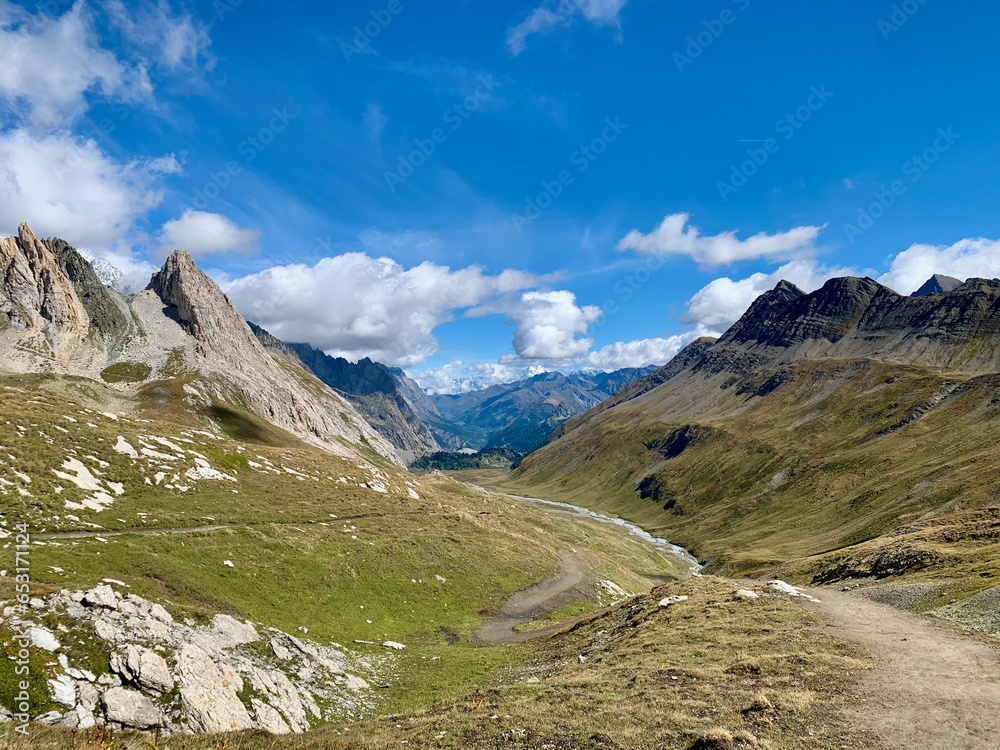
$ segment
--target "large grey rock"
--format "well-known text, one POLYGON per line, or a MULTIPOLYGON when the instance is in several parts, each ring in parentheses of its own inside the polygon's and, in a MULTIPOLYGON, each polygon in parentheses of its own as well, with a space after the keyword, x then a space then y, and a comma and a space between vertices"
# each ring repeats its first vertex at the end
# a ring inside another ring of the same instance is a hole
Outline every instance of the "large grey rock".
POLYGON ((251 700, 257 720, 257 723, 260 728, 272 734, 278 735, 287 734, 291 732, 289 727, 279 712, 269 705, 255 698, 251 700))
POLYGON ((123 649, 112 653, 110 661, 111 669, 120 675, 127 681, 136 683, 145 688, 161 693, 169 692, 174 686, 174 680, 170 673, 165 659, 154 651, 149 649, 129 644, 123 649))
POLYGON ((79 704, 81 708, 93 712, 100 700, 100 692, 95 686, 87 682, 78 682, 77 686, 79 693, 79 704))
POLYGON ((53 698, 55 702, 68 708, 74 708, 77 703, 77 692, 75 682, 67 675, 61 675, 56 678, 48 680, 48 684, 52 691, 53 698))
POLYGON ((114 687, 104 693, 101 700, 108 721, 118 723, 128 727, 143 729, 161 726, 164 724, 164 717, 154 703, 147 697, 141 693, 121 687, 114 687))
POLYGON ((217 632, 231 641, 233 645, 239 645, 256 642, 262 639, 252 624, 248 622, 242 623, 229 615, 219 614, 214 616, 212 621, 213 627, 217 632))
POLYGON ((94 629, 98 637, 105 641, 113 643, 122 639, 123 635, 111 620, 101 618, 94 621, 94 629))
POLYGON ((109 585, 103 584, 85 592, 82 602, 85 604, 94 607, 101 607, 111 609, 116 609, 118 604, 117 597, 113 589, 109 585))
POLYGON ((193 644, 186 644, 177 652, 177 670, 182 711, 194 730, 209 733, 220 733, 254 728, 254 723, 237 694, 243 689, 243 682, 232 669, 214 662, 206 652, 193 644))

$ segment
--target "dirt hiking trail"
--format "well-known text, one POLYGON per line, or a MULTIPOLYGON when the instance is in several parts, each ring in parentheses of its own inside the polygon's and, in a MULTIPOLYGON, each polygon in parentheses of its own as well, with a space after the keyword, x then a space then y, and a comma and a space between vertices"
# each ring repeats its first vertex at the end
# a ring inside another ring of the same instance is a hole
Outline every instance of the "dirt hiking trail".
POLYGON ((558 572, 535 585, 508 598, 503 604, 498 615, 485 622, 471 637, 474 642, 484 645, 491 645, 519 642, 552 633, 564 627, 565 623, 548 628, 524 633, 515 632, 516 626, 527 623, 565 604, 593 596, 592 573, 580 554, 574 551, 565 550, 559 553, 559 568, 558 572))
POLYGON ((993 645, 972 635, 965 635, 955 626, 830 589, 804 589, 821 602, 805 605, 823 615, 827 634, 862 645, 872 653, 878 666, 862 676, 860 702, 847 716, 852 725, 875 735, 886 747, 913 750, 1000 750, 1000 644, 993 645))

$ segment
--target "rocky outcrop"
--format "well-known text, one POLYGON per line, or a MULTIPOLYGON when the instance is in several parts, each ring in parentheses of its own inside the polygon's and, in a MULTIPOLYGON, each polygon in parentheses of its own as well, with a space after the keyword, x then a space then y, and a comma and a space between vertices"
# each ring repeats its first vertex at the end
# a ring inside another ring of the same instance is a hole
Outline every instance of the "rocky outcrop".
POLYGON ((275 734, 307 732, 314 722, 356 717, 373 709, 377 703, 367 678, 383 681, 394 663, 391 655, 359 656, 340 647, 307 641, 274 629, 262 629, 227 615, 217 614, 208 627, 190 621, 178 622, 160 605, 102 584, 88 591, 62 592, 34 601, 28 614, 20 614, 15 606, 3 607, 4 622, 18 632, 30 633, 33 648, 42 648, 57 660, 48 681, 53 700, 63 708, 39 720, 70 727, 86 728, 96 725, 145 729, 161 728, 169 732, 214 733, 259 729, 275 734), (92 641, 95 634, 108 655, 104 671, 90 655, 85 666, 73 664, 71 653, 52 633, 55 622, 65 644, 92 641))
POLYGON ((7 317, 10 324, 19 328, 31 328, 50 323, 67 333, 85 331, 89 323, 88 317, 72 285, 48 246, 37 237, 26 224, 20 224, 17 237, 0 238, 0 309, 7 317))
POLYGON ((86 372, 93 369, 96 360, 103 361, 102 357, 87 340, 90 322, 86 309, 53 253, 46 244, 36 236, 26 224, 21 224, 16 237, 0 237, 0 368, 15 372, 64 371, 74 367, 86 372))
MULTIPOLYGON (((164 316, 173 320, 191 340, 186 364, 205 376, 205 386, 214 397, 230 403, 243 404, 272 423, 307 441, 339 454, 353 455, 345 443, 359 445, 366 443, 382 456, 402 464, 392 445, 372 429, 348 402, 307 372, 289 362, 280 362, 269 354, 229 299, 215 283, 199 269, 189 254, 177 251, 170 256, 160 271, 153 276, 147 289, 136 297, 133 307, 144 320, 164 316)), ((162 340, 161 355, 174 351, 173 342, 178 340, 177 331, 160 333, 161 327, 149 326, 151 338, 162 340)))
POLYGON ((365 358, 354 364, 343 358, 332 357, 306 344, 288 343, 282 342, 259 326, 249 322, 250 329, 269 352, 287 361, 301 366, 354 405, 371 427, 390 443, 407 463, 420 456, 439 450, 440 447, 428 427, 414 411, 398 388, 392 373, 386 366, 365 358))
POLYGON ((101 696, 101 704, 108 722, 126 727, 145 729, 164 726, 165 721, 164 717, 152 700, 141 693, 121 687, 112 687, 101 696))

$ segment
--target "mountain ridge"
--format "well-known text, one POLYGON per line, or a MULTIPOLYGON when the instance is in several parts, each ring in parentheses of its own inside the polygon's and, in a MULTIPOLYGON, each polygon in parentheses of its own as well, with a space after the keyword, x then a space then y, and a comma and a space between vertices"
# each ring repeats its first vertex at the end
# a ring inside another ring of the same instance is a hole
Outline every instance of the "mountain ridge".
MULTIPOLYGON (((171 254, 144 290, 127 298, 105 287, 88 261, 62 239, 40 240, 25 223, 20 225, 16 236, 0 238, 0 369, 11 372, 88 377, 134 395, 148 383, 184 381, 173 397, 181 408, 193 409, 209 418, 223 414, 238 420, 246 410, 301 439, 335 453, 363 456, 370 452, 401 466, 393 447, 374 431, 346 400, 306 372, 298 371, 272 357, 262 346, 227 296, 183 251, 171 254)), ((172 389, 160 387, 160 399, 172 389)))
POLYGON ((958 509, 992 503, 987 482, 973 457, 990 455, 1000 438, 1000 422, 993 419, 1000 402, 1000 282, 973 278, 942 294, 906 298, 870 279, 843 278, 807 295, 785 281, 760 297, 721 338, 691 343, 670 363, 626 387, 603 404, 565 423, 542 447, 530 454, 501 486, 510 491, 614 511, 724 564, 763 565, 762 553, 784 560, 870 539, 900 524, 956 506, 946 500, 959 496, 958 509))
POLYGON ((261 327, 248 321, 250 329, 265 348, 292 363, 302 367, 353 404, 375 430, 392 445, 406 464, 421 456, 438 451, 441 447, 428 427, 413 409, 408 400, 398 387, 396 378, 389 368, 368 358, 352 363, 345 359, 332 357, 307 344, 282 342, 261 327))

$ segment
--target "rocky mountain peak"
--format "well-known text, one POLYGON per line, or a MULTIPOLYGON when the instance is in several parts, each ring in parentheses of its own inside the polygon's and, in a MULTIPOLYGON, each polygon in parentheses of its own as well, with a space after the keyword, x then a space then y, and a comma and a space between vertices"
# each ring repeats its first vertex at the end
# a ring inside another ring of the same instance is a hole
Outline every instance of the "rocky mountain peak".
POLYGON ((213 346, 225 345, 243 349, 248 347, 261 356, 266 356, 263 349, 234 305, 217 284, 198 267, 189 253, 175 250, 167 259, 160 271, 153 275, 147 288, 155 293, 168 307, 175 308, 180 322, 202 345, 213 346))
POLYGON ((915 292, 911 296, 915 297, 928 296, 935 294, 948 293, 962 286, 963 282, 956 278, 939 274, 935 274, 915 292))
POLYGON ((0 238, 0 310, 7 315, 9 325, 23 329, 44 327, 48 323, 70 331, 85 330, 89 322, 86 312, 74 289, 72 282, 68 279, 50 248, 36 236, 26 223, 19 225, 17 237, 0 238))
POLYGON ((754 342, 770 347, 788 348, 804 341, 820 339, 835 342, 842 338, 860 318, 875 295, 883 290, 895 294, 870 278, 843 277, 829 280, 821 289, 809 294, 786 282, 782 282, 773 290, 761 296, 744 315, 719 341, 723 344, 742 344, 754 342))

